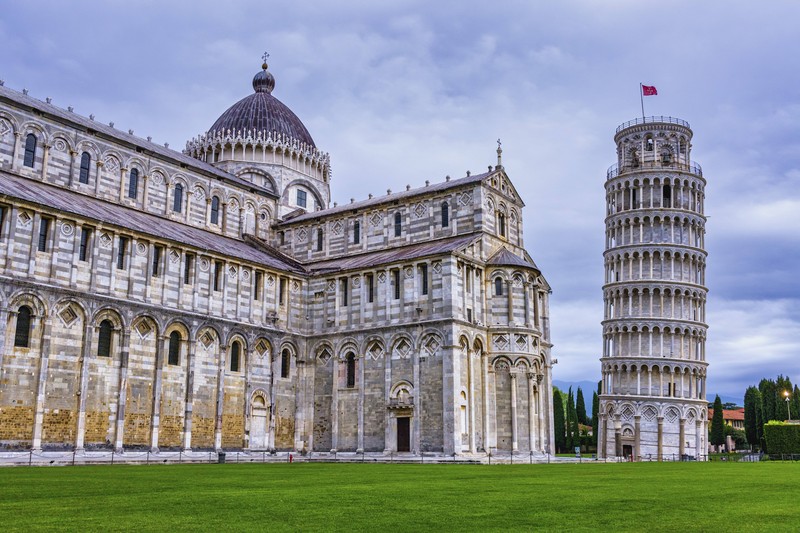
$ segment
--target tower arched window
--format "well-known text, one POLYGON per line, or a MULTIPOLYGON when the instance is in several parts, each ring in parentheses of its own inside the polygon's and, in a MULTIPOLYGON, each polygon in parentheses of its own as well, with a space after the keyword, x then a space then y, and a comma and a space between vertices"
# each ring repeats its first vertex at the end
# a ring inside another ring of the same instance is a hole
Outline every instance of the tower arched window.
POLYGON ((106 318, 100 323, 99 330, 97 355, 100 357, 110 357, 113 326, 112 322, 106 318))
POLYGON ((356 220, 353 224, 353 243, 356 244, 360 244, 360 236, 361 232, 360 225, 360 221, 356 220))
POLYGON ((138 194, 138 181, 139 173, 138 169, 134 168, 129 171, 129 178, 128 197, 135 200, 138 194))
POLYGON ((184 188, 182 184, 178 183, 174 188, 173 207, 173 211, 177 213, 181 213, 182 209, 184 188))
POLYGON ((316 250, 318 251, 322 251, 323 249, 324 232, 322 227, 317 228, 317 237, 316 250))
POLYGON ((449 205, 446 201, 441 204, 441 224, 443 228, 449 227, 449 205))
POLYGON ((667 208, 671 207, 672 193, 672 189, 670 184, 664 184, 662 188, 662 206, 667 208))
POLYGON ((498 232, 501 237, 505 237, 506 235, 506 223, 505 214, 499 212, 498 217, 498 232))
POLYGON ((178 331, 174 331, 169 335, 168 354, 168 365, 179 365, 180 361, 180 348, 181 336, 178 331))
POLYGON ((210 223, 215 225, 219 225, 219 219, 220 201, 218 196, 212 196, 211 202, 210 223))
POLYGON ((346 357, 346 388, 354 388, 356 381, 356 363, 355 356, 351 351, 346 357))
POLYGON ((395 237, 397 237, 401 236, 402 232, 402 216, 399 212, 394 214, 394 233, 395 237))
POLYGON ((23 305, 18 309, 17 316, 14 343, 14 347, 29 347, 32 311, 30 307, 23 305))
POLYGON ((503 282, 502 278, 498 277, 494 279, 495 289, 495 295, 498 296, 502 296, 503 294, 503 282))
POLYGON ((27 134, 24 153, 24 160, 23 165, 32 168, 34 167, 35 156, 37 141, 35 134, 27 134))
POLYGON ((89 178, 91 159, 91 155, 87 152, 82 152, 81 159, 79 175, 79 183, 88 184, 89 182, 89 178))
POLYGON ((234 341, 231 346, 230 368, 231 372, 239 372, 240 370, 241 347, 241 343, 238 341, 234 341))
POLYGON ((289 376, 291 357, 290 351, 287 349, 283 349, 281 355, 281 378, 288 378, 289 376))

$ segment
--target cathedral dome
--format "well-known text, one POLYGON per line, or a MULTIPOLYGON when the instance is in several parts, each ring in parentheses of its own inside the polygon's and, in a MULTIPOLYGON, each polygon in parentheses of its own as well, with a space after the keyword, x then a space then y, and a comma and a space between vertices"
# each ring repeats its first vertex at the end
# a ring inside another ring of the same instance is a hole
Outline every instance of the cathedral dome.
POLYGON ((286 136, 316 148, 315 144, 310 134, 298 117, 284 104, 271 94, 275 84, 275 80, 272 74, 267 71, 267 64, 263 63, 261 71, 256 74, 253 79, 254 93, 240 100, 224 112, 209 129, 208 134, 231 131, 243 131, 247 132, 253 130, 265 137, 269 134, 286 136))

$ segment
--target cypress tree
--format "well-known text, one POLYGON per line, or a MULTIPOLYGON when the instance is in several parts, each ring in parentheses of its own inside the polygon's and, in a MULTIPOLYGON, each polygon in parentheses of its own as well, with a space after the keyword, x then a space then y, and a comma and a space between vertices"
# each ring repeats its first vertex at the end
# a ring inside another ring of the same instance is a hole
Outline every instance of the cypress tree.
POLYGON ((775 383, 776 405, 776 420, 787 420, 789 416, 789 410, 787 407, 791 402, 792 386, 790 378, 779 375, 775 383), (788 396, 789 402, 785 401, 788 396))
POLYGON ((761 394, 762 402, 762 418, 765 424, 766 423, 772 420, 776 420, 776 384, 773 380, 765 379, 761 380, 758 387, 761 394))
POLYGON ((592 407, 592 441, 596 448, 598 442, 599 420, 599 394, 601 390, 601 385, 599 381, 598 386, 598 392, 593 392, 592 407))
POLYGON ((800 389, 797 384, 794 387, 792 400, 791 405, 792 403, 792 420, 800 420, 800 389))
POLYGON ((565 439, 565 415, 561 392, 557 387, 553 387, 553 417, 556 453, 560 453, 564 449, 566 444, 565 439))
POLYGON ((584 396, 580 387, 578 387, 576 397, 576 403, 577 419, 579 423, 584 425, 588 425, 589 421, 587 416, 585 403, 584 396))
POLYGON ((744 421, 746 438, 752 449, 754 447, 759 446, 758 416, 757 413, 761 408, 760 393, 756 387, 752 386, 747 388, 744 398, 744 421))
POLYGON ((714 412, 711 424, 711 436, 710 441, 712 445, 719 446, 725 444, 725 433, 723 411, 722 403, 720 398, 717 394, 713 406, 714 412))
POLYGON ((764 425, 763 412, 763 408, 762 397, 759 391, 756 412, 756 419, 757 441, 758 446, 761 451, 766 451, 766 443, 764 437, 763 429, 764 425))
POLYGON ((573 425, 574 405, 574 399, 571 386, 568 390, 566 409, 566 420, 565 429, 566 433, 565 444, 566 451, 569 452, 573 449, 574 445, 573 425))
POLYGON ((568 403, 567 407, 569 424, 568 427, 568 433, 571 434, 571 442, 568 448, 570 452, 576 447, 580 447, 580 433, 578 416, 575 404, 573 400, 573 396, 570 388, 570 393, 568 397, 568 403))

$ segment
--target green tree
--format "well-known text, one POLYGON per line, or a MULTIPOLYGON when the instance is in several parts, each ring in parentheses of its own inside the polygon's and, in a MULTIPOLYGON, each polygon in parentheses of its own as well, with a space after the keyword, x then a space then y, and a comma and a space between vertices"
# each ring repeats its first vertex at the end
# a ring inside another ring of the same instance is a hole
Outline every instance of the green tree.
POLYGON ((553 387, 553 418, 556 453, 560 452, 566 448, 565 433, 565 414, 561 391, 557 387, 553 387))
POLYGON ((744 421, 746 438, 751 447, 755 447, 760 446, 760 432, 758 426, 758 422, 760 418, 759 413, 761 410, 761 396, 758 388, 752 386, 747 388, 744 398, 744 421))
POLYGON ((598 382, 598 390, 595 392, 593 392, 592 407, 592 444, 596 447, 598 443, 599 421, 599 395, 601 392, 601 382, 598 382))
POLYGON ((725 433, 722 402, 719 396, 717 394, 713 406, 714 411, 710 431, 710 441, 712 445, 719 446, 725 444, 725 433))
POLYGON ((756 410, 756 418, 757 440, 757 445, 761 451, 766 451, 766 443, 764 435, 764 425, 763 412, 762 399, 759 391, 758 400, 758 407, 756 410))
POLYGON ((574 440, 575 436, 573 430, 574 420, 573 418, 575 413, 574 406, 574 399, 572 390, 572 386, 568 390, 566 409, 566 417, 565 432, 566 430, 565 446, 567 452, 571 451, 575 445, 574 440))
POLYGON ((590 424, 587 415, 584 397, 581 387, 578 387, 576 397, 576 401, 577 421, 581 424, 586 425, 590 424))
POLYGON ((576 406, 572 400, 572 396, 570 394, 569 401, 567 408, 570 422, 569 431, 572 437, 572 444, 569 449, 572 450, 576 447, 580 447, 581 443, 580 436, 580 432, 578 416, 576 406))
POLYGON ((792 398, 792 420, 800 420, 800 389, 797 384, 794 387, 792 398))
POLYGON ((789 418, 791 399, 793 388, 791 381, 788 377, 784 377, 783 375, 779 375, 776 381, 775 391, 776 395, 776 420, 784 421, 789 418), (787 397, 790 401, 786 401, 787 397))
POLYGON ((760 381, 758 386, 762 399, 762 418, 765 423, 771 420, 776 420, 776 383, 772 380, 764 378, 760 381))

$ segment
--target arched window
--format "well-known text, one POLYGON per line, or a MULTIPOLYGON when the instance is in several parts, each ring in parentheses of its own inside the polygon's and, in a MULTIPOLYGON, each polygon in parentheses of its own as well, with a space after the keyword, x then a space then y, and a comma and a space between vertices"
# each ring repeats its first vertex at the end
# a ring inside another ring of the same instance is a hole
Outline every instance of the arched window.
POLYGON ((14 341, 14 347, 29 347, 32 309, 24 304, 19 309, 17 313, 16 327, 14 341))
POLYGON ((27 135, 26 140, 24 154, 24 166, 32 168, 34 167, 35 156, 37 140, 35 135, 31 133, 27 135))
POLYGON ((399 213, 395 213, 394 220, 394 235, 397 237, 401 236, 402 232, 402 218, 401 213, 397 212, 399 213))
POLYGON ((113 326, 112 322, 106 318, 100 324, 98 342, 98 350, 97 355, 100 357, 110 357, 113 326))
POLYGON ((168 365, 179 365, 180 361, 180 348, 181 336, 178 331, 174 331, 169 335, 168 358, 168 365))
POLYGON ((79 182, 81 183, 88 184, 89 180, 90 167, 91 161, 91 155, 87 152, 83 152, 81 158, 79 177, 79 182))
POLYGON ((503 282, 502 278, 498 277, 494 279, 495 289, 495 295, 498 296, 502 296, 503 294, 503 282))
POLYGON ((498 217, 498 227, 499 235, 503 237, 507 236, 506 235, 506 225, 505 214, 499 212, 498 217))
POLYGON ((441 224, 443 228, 450 226, 449 225, 449 205, 446 201, 441 204, 441 224))
POLYGON ((128 197, 136 200, 138 193, 138 181, 139 173, 138 169, 134 168, 129 171, 129 180, 128 197))
POLYGON ((356 220, 353 224, 353 243, 355 244, 359 244, 360 242, 360 221, 356 220))
POLYGON ((219 216, 220 202, 219 197, 213 195, 211 202, 210 224, 219 225, 219 216))
POLYGON ((241 345, 239 341, 234 341, 231 346, 230 369, 233 372, 239 372, 240 365, 241 345))
POLYGON ((318 251, 322 251, 323 249, 323 243, 324 235, 323 228, 319 227, 317 231, 317 237, 316 250, 318 251))
POLYGON ((288 349, 284 349, 281 354, 281 378, 289 378, 290 362, 290 353, 288 349))
POLYGON ((346 357, 346 388, 355 388, 356 378, 355 374, 356 372, 355 355, 351 351, 346 357))
POLYGON ((174 190, 173 207, 173 211, 177 213, 181 213, 182 209, 183 197, 184 188, 182 184, 179 183, 175 186, 174 190))
POLYGON ((671 190, 671 184, 664 184, 662 190, 662 206, 667 208, 671 207, 671 199, 672 195, 671 190))

